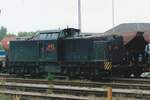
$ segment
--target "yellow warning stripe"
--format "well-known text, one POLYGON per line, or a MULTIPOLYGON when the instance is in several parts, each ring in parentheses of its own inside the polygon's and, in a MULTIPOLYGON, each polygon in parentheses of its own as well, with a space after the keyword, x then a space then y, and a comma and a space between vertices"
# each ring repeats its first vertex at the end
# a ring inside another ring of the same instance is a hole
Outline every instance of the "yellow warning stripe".
POLYGON ((111 70, 112 68, 112 62, 106 62, 108 61, 104 62, 104 69, 107 70, 111 70))

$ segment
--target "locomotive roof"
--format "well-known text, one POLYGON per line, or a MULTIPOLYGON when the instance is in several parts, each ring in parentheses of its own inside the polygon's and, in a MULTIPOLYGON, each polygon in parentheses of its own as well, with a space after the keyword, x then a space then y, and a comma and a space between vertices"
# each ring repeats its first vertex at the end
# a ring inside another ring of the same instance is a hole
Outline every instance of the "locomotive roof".
POLYGON ((97 38, 105 38, 109 36, 110 36, 110 35, 102 33, 81 33, 80 35, 72 37, 67 37, 64 39, 82 39, 80 38, 84 39, 97 38))
POLYGON ((38 33, 42 33, 40 34, 45 33, 43 34, 48 33, 54 33, 52 32, 58 33, 62 30, 59 29, 57 30, 40 30, 36 32, 38 33))
POLYGON ((62 31, 73 30, 78 31, 76 32, 80 32, 80 30, 79 29, 71 28, 67 28, 62 30, 61 29, 51 30, 40 30, 36 32, 41 33, 54 33, 52 32, 58 33, 62 31))
POLYGON ((81 39, 95 38, 100 38, 100 37, 104 38, 108 36, 108 34, 102 33, 81 33, 80 30, 72 28, 66 28, 68 29, 60 30, 61 29, 55 30, 47 30, 37 31, 37 34, 35 36, 27 38, 19 39, 17 40, 35 40, 39 39, 40 34, 39 36, 40 33, 41 35, 44 34, 59 33, 63 31, 64 32, 66 32, 69 31, 67 32, 71 31, 75 31, 80 33, 78 34, 77 34, 67 37, 64 38, 67 39, 79 39, 83 38, 81 39))

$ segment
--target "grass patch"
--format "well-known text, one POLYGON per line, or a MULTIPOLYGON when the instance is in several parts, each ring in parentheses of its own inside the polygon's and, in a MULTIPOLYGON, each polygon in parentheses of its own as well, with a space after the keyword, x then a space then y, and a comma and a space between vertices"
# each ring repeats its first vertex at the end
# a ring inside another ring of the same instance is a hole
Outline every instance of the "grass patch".
POLYGON ((12 100, 10 95, 0 94, 0 100, 12 100))

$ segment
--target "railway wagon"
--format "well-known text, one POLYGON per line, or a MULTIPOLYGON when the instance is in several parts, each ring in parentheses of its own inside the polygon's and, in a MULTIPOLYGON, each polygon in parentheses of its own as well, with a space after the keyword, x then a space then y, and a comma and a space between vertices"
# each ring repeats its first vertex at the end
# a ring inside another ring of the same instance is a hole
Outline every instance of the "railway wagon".
POLYGON ((96 77, 105 75, 110 73, 113 68, 113 66, 119 66, 121 62, 122 64, 123 49, 123 45, 122 37, 118 36, 111 35, 105 36, 105 35, 94 37, 96 36, 91 35, 87 36, 80 33, 79 29, 68 28, 67 29, 61 30, 40 31, 33 37, 29 39, 25 40, 18 40, 12 41, 10 42, 10 46, 8 64, 8 72, 11 73, 22 75, 28 74, 33 75, 40 75, 40 76, 48 73, 49 72, 54 74, 65 75, 73 77, 81 77, 79 76, 88 77, 96 77))
POLYGON ((120 67, 116 68, 116 70, 113 70, 117 73, 124 73, 124 75, 128 76, 133 75, 131 76, 139 77, 141 73, 146 72, 150 72, 150 24, 148 23, 125 23, 118 25, 109 30, 106 31, 105 34, 115 34, 121 36, 123 38, 124 52, 123 62, 120 67))
POLYGON ((150 71, 150 56, 149 51, 150 53, 150 47, 149 42, 150 44, 149 36, 150 38, 150 33, 148 32, 136 31, 138 32, 129 32, 119 33, 118 35, 122 36, 123 37, 124 53, 123 51, 124 55, 123 58, 123 62, 120 67, 113 71, 118 72, 119 72, 123 74, 124 76, 129 77, 132 75, 135 77, 140 77, 140 76, 143 72, 147 72, 150 71))

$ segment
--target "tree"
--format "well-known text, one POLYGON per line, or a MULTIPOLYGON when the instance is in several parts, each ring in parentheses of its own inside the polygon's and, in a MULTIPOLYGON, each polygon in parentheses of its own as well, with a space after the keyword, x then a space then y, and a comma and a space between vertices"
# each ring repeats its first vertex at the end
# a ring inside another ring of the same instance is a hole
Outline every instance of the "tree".
POLYGON ((3 50, 4 49, 1 43, 0 44, 0 50, 3 50))
POLYGON ((35 32, 18 32, 17 36, 22 37, 28 36, 32 36, 35 35, 35 32))
POLYGON ((0 30, 0 40, 1 40, 5 37, 7 32, 7 28, 6 28, 2 26, 0 30))
POLYGON ((15 36, 17 35, 12 33, 8 33, 7 32, 6 37, 9 36, 15 36))

